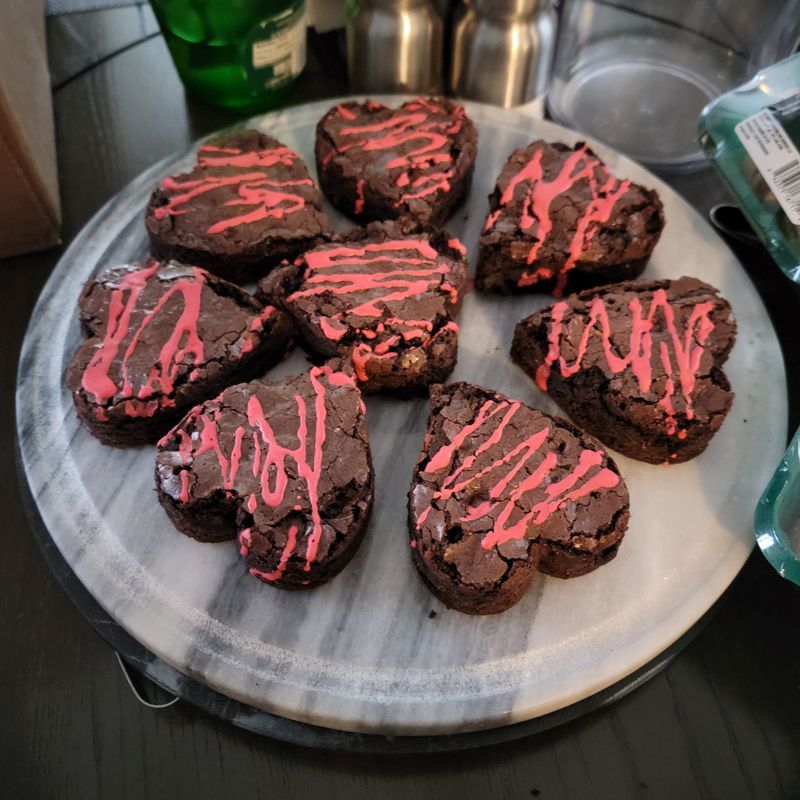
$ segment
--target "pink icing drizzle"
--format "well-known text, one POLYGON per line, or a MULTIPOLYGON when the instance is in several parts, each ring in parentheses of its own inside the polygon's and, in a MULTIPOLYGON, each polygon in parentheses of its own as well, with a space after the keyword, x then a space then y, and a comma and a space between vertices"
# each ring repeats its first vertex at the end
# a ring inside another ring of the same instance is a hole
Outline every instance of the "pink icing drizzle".
MULTIPOLYGON (((234 429, 230 453, 226 454, 219 440, 219 417, 222 412, 218 407, 205 412, 200 405, 190 417, 199 423, 199 437, 193 441, 182 428, 176 428, 171 435, 179 436, 178 452, 184 468, 181 473, 181 502, 188 502, 188 468, 197 457, 207 452, 213 452, 219 465, 221 486, 233 496, 242 464, 244 441, 251 441, 252 475, 258 479, 260 491, 244 495, 245 507, 251 515, 256 512, 259 500, 274 509, 285 503, 292 473, 305 483, 310 511, 311 525, 306 545, 304 571, 308 572, 317 556, 323 525, 319 509, 319 485, 322 469, 325 442, 326 400, 327 392, 323 379, 331 387, 355 386, 353 379, 345 373, 335 372, 328 366, 311 368, 308 374, 314 393, 314 416, 313 433, 309 428, 309 410, 303 397, 295 395, 297 410, 297 445, 289 448, 279 442, 267 418, 267 414, 257 396, 250 395, 247 407, 247 426, 239 425, 234 429), (294 465, 293 470, 286 467, 290 460, 294 465)), ((292 525, 287 535, 287 542, 276 570, 270 574, 251 569, 251 573, 268 581, 277 580, 284 572, 290 556, 296 547, 298 534, 297 525, 292 525)), ((247 554, 252 546, 252 531, 249 527, 239 534, 243 554, 247 554)), ((302 510, 302 506, 296 502, 291 505, 296 510, 302 510)))
POLYGON ((302 195, 292 192, 283 191, 286 187, 313 186, 311 178, 281 181, 270 179, 266 170, 278 165, 290 167, 300 158, 295 152, 284 146, 256 151, 243 151, 237 148, 221 148, 205 145, 199 149, 197 164, 199 168, 241 168, 247 171, 230 175, 207 174, 200 178, 180 181, 174 176, 167 177, 161 183, 161 188, 170 193, 167 204, 154 209, 154 216, 158 221, 168 216, 184 214, 192 210, 191 201, 197 197, 216 190, 230 187, 236 190, 238 196, 227 201, 222 205, 229 207, 253 206, 253 210, 246 213, 230 216, 212 224, 206 232, 212 235, 218 234, 230 228, 262 221, 269 218, 280 219, 299 211, 304 207, 306 202, 302 195))
POLYGON ((677 378, 685 408, 684 414, 690 421, 694 416, 692 397, 706 342, 715 326, 710 317, 713 307, 712 301, 698 302, 693 306, 682 336, 678 330, 674 311, 664 289, 656 289, 646 314, 638 297, 632 298, 628 304, 631 321, 628 355, 622 356, 612 343, 610 324, 606 305, 602 297, 594 297, 589 304, 589 315, 577 344, 577 356, 571 365, 560 352, 564 318, 570 306, 562 300, 551 308, 551 321, 548 335, 549 349, 544 361, 537 369, 535 380, 539 388, 546 391, 551 369, 556 362, 563 378, 569 378, 580 371, 594 327, 598 325, 606 361, 609 368, 615 374, 630 369, 642 394, 649 393, 652 384, 653 330, 656 313, 661 312, 674 356, 675 368, 667 341, 660 340, 657 353, 666 374, 664 389, 657 405, 664 410, 667 435, 678 433, 679 438, 686 438, 686 433, 677 429, 676 412, 673 401, 676 388, 674 374, 677 366, 677 378))
MULTIPOLYGON (((530 159, 511 179, 500 197, 500 207, 487 217, 485 231, 494 228, 502 208, 514 200, 516 187, 522 184, 523 194, 515 199, 523 201, 519 225, 522 230, 534 229, 536 239, 527 256, 527 264, 533 264, 554 225, 550 210, 555 199, 566 192, 580 180, 587 181, 591 197, 577 219, 575 231, 570 241, 566 260, 558 272, 553 295, 560 296, 565 288, 569 272, 575 265, 602 224, 608 220, 616 203, 628 190, 631 184, 629 180, 619 180, 611 176, 602 161, 588 154, 586 146, 582 145, 565 159, 558 174, 551 180, 545 180, 542 162, 542 150, 537 150, 530 159)), ((522 274, 518 282, 520 288, 553 277, 553 269, 539 268, 522 274)))
POLYGON ((344 119, 351 121, 356 120, 356 114, 354 113, 345 106, 339 105, 337 109, 338 114, 344 119))
MULTIPOLYGON (((165 396, 149 400, 156 391, 168 396, 173 390, 180 366, 190 357, 196 366, 204 360, 204 345, 197 328, 201 307, 202 288, 205 283, 205 273, 197 268, 192 268, 192 277, 182 277, 174 281, 159 299, 153 309, 146 314, 131 335, 131 319, 142 292, 150 279, 155 276, 160 265, 154 261, 150 266, 125 274, 119 287, 113 289, 109 303, 107 322, 102 341, 82 375, 81 385, 97 404, 104 404, 116 397, 125 400, 125 411, 131 416, 152 416, 161 407, 174 406, 174 400, 165 396), (183 307, 172 332, 160 351, 158 363, 153 366, 141 387, 135 388, 129 373, 129 364, 146 329, 172 297, 179 293, 183 299, 183 307), (130 335, 130 339, 121 361, 119 380, 112 379, 110 372, 122 346, 130 335)), ((197 379, 197 368, 189 373, 189 380, 197 379)))
POLYGON ((259 339, 258 335, 263 329, 266 322, 277 310, 272 306, 266 306, 257 317, 254 318, 245 336, 239 356, 240 357, 252 351, 259 339))
POLYGON ((287 540, 281 554, 278 566, 274 571, 267 573, 254 567, 250 568, 249 573, 254 576, 268 582, 274 581, 280 578, 283 574, 286 568, 289 559, 296 546, 297 542, 298 526, 295 524, 290 524, 287 534, 287 540))
POLYGON ((363 211, 364 205, 364 179, 358 179, 356 186, 357 187, 356 198, 354 205, 354 213, 359 214, 363 211))
MULTIPOLYGON (((362 381, 368 381, 367 364, 373 358, 395 358, 399 355, 394 348, 402 342, 420 340, 420 346, 429 347, 434 337, 429 334, 433 327, 431 321, 407 320, 392 315, 390 305, 440 288, 450 293, 450 301, 456 304, 459 292, 444 279, 452 269, 446 261, 436 261, 440 254, 425 240, 403 240, 369 243, 361 247, 343 246, 309 251, 305 256, 306 270, 302 288, 288 296, 288 303, 303 297, 331 294, 357 296, 353 305, 331 316, 320 316, 316 318, 324 336, 335 343, 346 337, 349 327, 347 317, 380 320, 374 329, 350 323, 362 340, 352 346, 351 357, 357 377, 362 381), (357 271, 361 268, 384 264, 391 265, 396 260, 401 261, 404 268, 381 271, 357 271), (379 342, 371 343, 380 334, 386 334, 387 324, 395 330, 379 342), (376 293, 366 299, 362 295, 376 293)), ((458 327, 449 322, 449 328, 458 327)))
MULTIPOLYGON (((380 164, 381 168, 391 172, 402 170, 394 179, 396 187, 406 188, 394 205, 399 206, 410 200, 426 197, 440 191, 445 193, 451 189, 450 181, 455 172, 453 157, 451 153, 452 137, 462 129, 465 115, 463 107, 455 106, 451 112, 435 101, 417 97, 386 119, 377 122, 342 126, 336 133, 345 140, 323 158, 324 165, 337 154, 353 150, 368 152, 389 151, 396 155, 380 164), (401 152, 411 143, 415 143, 408 153, 401 152)), ((337 106, 337 114, 347 121, 355 121, 356 115, 344 106, 337 106)), ((372 113, 385 111, 387 107, 377 103, 368 103, 365 108, 372 113)), ((356 214, 363 210, 363 194, 356 201, 356 214)))
POLYGON ((252 530, 248 528, 241 531, 238 538, 240 545, 240 554, 243 558, 247 557, 252 546, 252 530))
MULTIPOLYGON (((619 475, 606 467, 602 467, 603 455, 600 451, 585 449, 580 452, 577 465, 558 481, 546 482, 558 463, 558 457, 554 451, 546 452, 538 465, 518 484, 513 483, 520 471, 546 444, 550 431, 549 425, 533 433, 499 458, 481 467, 476 463, 489 448, 499 443, 506 428, 522 406, 520 402, 487 400, 480 408, 474 420, 463 428, 445 445, 432 455, 423 471, 428 475, 449 468, 455 456, 470 438, 486 433, 493 419, 500 418, 496 426, 475 451, 461 458, 460 465, 445 478, 440 489, 433 493, 432 502, 449 499, 493 473, 498 479, 490 488, 488 499, 469 509, 465 521, 475 521, 494 513, 495 521, 493 528, 481 538, 482 548, 488 549, 512 540, 525 538, 531 527, 541 525, 568 502, 577 500, 599 490, 612 488, 619 484, 619 475), (524 495, 535 490, 545 496, 511 524, 510 518, 524 495)), ((421 527, 433 507, 427 506, 418 517, 417 527, 421 527)))
POLYGON ((466 256, 467 252, 466 248, 460 240, 454 237, 448 240, 447 244, 449 248, 453 249, 460 253, 462 256, 466 256))

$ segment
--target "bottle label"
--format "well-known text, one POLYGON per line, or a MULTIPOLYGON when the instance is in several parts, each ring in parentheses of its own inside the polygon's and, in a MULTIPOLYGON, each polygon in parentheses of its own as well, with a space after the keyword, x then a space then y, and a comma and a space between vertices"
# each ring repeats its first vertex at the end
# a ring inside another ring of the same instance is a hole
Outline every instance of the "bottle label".
POLYGON ((767 107, 755 114, 743 120, 735 126, 735 132, 757 169, 774 194, 781 207, 793 225, 800 226, 800 153, 771 107, 767 107))
POLYGON ((246 66, 250 82, 259 89, 277 89, 289 82, 302 72, 306 61, 306 25, 304 0, 295 0, 285 11, 260 21, 254 28, 248 40, 249 51, 246 66))

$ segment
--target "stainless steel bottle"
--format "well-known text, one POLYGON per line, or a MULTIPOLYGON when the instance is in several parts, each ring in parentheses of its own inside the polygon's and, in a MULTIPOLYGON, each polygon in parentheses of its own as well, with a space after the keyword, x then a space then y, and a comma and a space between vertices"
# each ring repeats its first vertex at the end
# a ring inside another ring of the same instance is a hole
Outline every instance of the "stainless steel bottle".
POLYGON ((440 93, 442 89, 442 61, 443 27, 441 18, 430 0, 347 0, 347 54, 351 89, 356 92, 384 92, 403 91, 417 93, 440 93))
POLYGON ((542 95, 545 91, 553 52, 557 22, 552 0, 464 0, 454 25, 450 86, 456 96, 508 107, 524 104, 542 95))

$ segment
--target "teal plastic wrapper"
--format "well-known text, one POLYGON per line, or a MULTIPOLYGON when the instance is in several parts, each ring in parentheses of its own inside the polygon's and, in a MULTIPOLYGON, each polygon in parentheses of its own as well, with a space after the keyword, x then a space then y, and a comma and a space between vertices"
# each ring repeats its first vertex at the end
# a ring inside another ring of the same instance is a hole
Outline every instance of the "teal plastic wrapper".
POLYGON ((780 268, 794 281, 800 283, 800 53, 758 73, 748 83, 710 103, 702 112, 698 124, 701 145, 737 198, 742 210, 780 268))
POLYGON ((756 537, 759 546, 767 559, 779 574, 800 586, 800 429, 795 435, 780 464, 757 506, 755 516, 756 537))
MULTIPOLYGON (((703 110, 698 123, 701 145, 737 198, 743 212, 780 268, 794 281, 800 283, 800 58, 798 54, 762 71, 746 84, 714 101, 703 110)), ((800 586, 800 429, 796 434, 758 504, 755 513, 756 540, 764 555, 780 575, 800 586)))

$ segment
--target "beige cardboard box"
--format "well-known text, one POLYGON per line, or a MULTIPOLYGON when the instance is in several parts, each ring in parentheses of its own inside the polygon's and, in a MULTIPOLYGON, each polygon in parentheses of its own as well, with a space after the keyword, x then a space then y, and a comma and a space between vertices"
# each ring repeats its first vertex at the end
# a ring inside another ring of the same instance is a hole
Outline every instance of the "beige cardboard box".
POLYGON ((44 0, 2 0, 4 24, 0 25, 0 258, 45 249, 59 243, 60 215, 51 92, 48 70, 45 33, 44 0))

